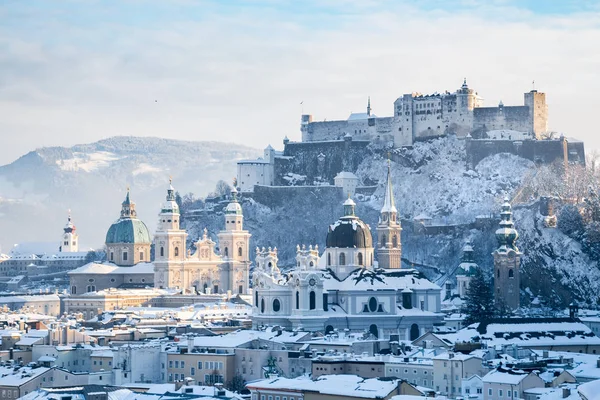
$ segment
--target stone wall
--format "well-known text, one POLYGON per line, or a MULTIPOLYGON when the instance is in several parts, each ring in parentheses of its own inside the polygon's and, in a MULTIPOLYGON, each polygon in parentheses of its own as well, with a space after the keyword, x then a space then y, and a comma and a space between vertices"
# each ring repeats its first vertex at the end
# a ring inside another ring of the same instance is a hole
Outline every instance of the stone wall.
POLYGON ((500 105, 499 107, 481 107, 473 109, 473 136, 476 136, 478 132, 484 132, 492 130, 513 130, 523 132, 533 132, 530 115, 530 108, 527 106, 504 106, 500 105))
POLYGON ((302 142, 307 142, 337 140, 343 139, 346 134, 352 135, 355 139, 362 140, 367 140, 374 139, 378 137, 389 136, 391 140, 393 133, 394 117, 374 117, 372 118, 356 119, 332 121, 318 121, 305 123, 301 126, 302 138, 302 142))
POLYGON ((466 139, 466 156, 468 165, 472 168, 475 166, 484 158, 491 155, 501 153, 511 153, 538 163, 549 164, 558 159, 564 160, 565 143, 569 162, 578 164, 585 165, 585 156, 584 143, 579 141, 565 142, 562 139, 550 140, 525 140, 521 141, 505 140, 466 139))
POLYGON ((286 186, 290 184, 283 177, 290 173, 306 176, 305 183, 311 185, 316 180, 333 185, 335 176, 342 171, 355 172, 365 156, 369 142, 365 140, 353 140, 350 136, 342 140, 315 142, 290 142, 285 145, 284 156, 275 158, 275 169, 274 184, 280 186, 286 186))

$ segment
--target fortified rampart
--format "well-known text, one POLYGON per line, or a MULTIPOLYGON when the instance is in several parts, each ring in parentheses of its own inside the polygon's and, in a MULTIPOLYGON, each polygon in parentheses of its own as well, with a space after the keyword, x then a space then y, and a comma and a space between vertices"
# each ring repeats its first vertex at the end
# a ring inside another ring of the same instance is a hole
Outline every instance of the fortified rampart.
POLYGON ((549 164, 558 159, 563 161, 566 157, 568 162, 578 164, 585 165, 585 156, 584 143, 579 141, 569 140, 563 137, 559 139, 549 140, 538 140, 532 139, 519 141, 515 140, 466 139, 466 152, 467 164, 472 168, 478 164, 484 158, 494 154, 503 153, 510 153, 535 162, 545 164, 549 164))
POLYGON ((275 186, 286 186, 290 183, 284 178, 290 174, 296 174, 306 176, 305 184, 311 185, 315 182, 333 184, 335 176, 342 171, 356 171, 366 154, 369 141, 365 140, 354 140, 349 135, 342 140, 338 140, 315 142, 290 142, 286 143, 283 155, 274 159, 275 181, 275 186))

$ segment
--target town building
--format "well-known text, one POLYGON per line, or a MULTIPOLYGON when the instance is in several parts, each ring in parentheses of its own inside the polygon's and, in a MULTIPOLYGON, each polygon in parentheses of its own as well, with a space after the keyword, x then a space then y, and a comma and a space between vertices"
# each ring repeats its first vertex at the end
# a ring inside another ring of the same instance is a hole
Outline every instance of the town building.
POLYGON ((457 289, 458 295, 461 299, 465 299, 467 294, 470 282, 472 277, 475 273, 478 268, 479 268, 474 258, 474 251, 470 241, 467 241, 462 250, 463 253, 461 258, 461 262, 458 267, 456 274, 457 284, 457 289))
POLYGON ((525 397, 524 392, 529 389, 534 388, 541 388, 545 387, 544 381, 534 372, 527 372, 520 370, 514 370, 500 367, 485 375, 482 379, 484 384, 484 399, 489 400, 504 400, 507 398, 517 399, 525 397))

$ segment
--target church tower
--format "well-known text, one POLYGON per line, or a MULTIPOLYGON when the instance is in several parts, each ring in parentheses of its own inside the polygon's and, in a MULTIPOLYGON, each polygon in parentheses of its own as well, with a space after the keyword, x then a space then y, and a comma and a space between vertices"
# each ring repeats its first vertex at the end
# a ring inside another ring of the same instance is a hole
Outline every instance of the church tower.
POLYGON ((154 239, 155 251, 155 285, 160 288, 166 287, 175 288, 184 288, 184 263, 186 259, 186 244, 187 234, 184 230, 180 229, 180 214, 179 207, 175 199, 175 191, 170 180, 167 192, 166 200, 161 209, 154 239))
POLYGON ((505 306, 512 310, 519 308, 520 304, 520 262, 521 254, 515 244, 518 237, 518 233, 514 227, 511 208, 508 198, 505 199, 501 209, 501 215, 500 228, 496 230, 496 236, 499 246, 493 253, 494 261, 494 295, 496 306, 505 306))
POLYGON ((249 242, 251 235, 248 231, 243 229, 243 215, 242 208, 237 199, 237 189, 234 187, 231 192, 232 201, 226 206, 224 211, 225 221, 225 228, 218 233, 219 246, 224 263, 220 266, 221 287, 221 291, 231 290, 232 294, 247 294, 249 287, 249 269, 250 265, 249 250, 249 242))
POLYGON ((384 202, 380 215, 377 231, 378 238, 377 251, 379 267, 387 269, 397 269, 401 268, 401 226, 398 217, 393 192, 393 188, 391 178, 391 164, 388 159, 388 167, 386 187, 384 202))
POLYGON ((76 232, 76 227, 72 222, 70 210, 69 209, 68 220, 67 225, 63 229, 64 231, 61 244, 59 247, 59 252, 78 252, 78 236, 76 232))

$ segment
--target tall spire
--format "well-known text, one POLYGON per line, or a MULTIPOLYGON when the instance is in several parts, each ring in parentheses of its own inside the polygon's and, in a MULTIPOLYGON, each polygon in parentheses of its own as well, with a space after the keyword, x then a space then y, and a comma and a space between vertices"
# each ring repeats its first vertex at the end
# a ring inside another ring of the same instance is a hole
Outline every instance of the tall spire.
POLYGON ((395 206, 395 202, 394 198, 392 182, 391 177, 391 161, 388 156, 388 164, 387 179, 385 195, 384 202, 381 212, 393 213, 397 213, 397 210, 395 206))
POLYGON ((370 95, 368 98, 367 114, 369 117, 371 114, 371 108, 370 95))
POLYGON ((128 185, 127 190, 127 192, 125 200, 122 203, 121 218, 136 218, 137 214, 135 208, 135 204, 130 198, 130 189, 128 185))

